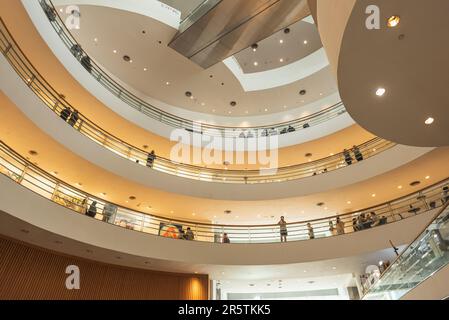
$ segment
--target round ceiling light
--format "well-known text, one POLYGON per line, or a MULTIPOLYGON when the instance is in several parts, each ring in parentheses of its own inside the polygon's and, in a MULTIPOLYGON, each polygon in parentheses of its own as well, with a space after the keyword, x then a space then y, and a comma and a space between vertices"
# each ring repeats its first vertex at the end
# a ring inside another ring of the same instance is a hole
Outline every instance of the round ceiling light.
POLYGON ((389 28, 393 28, 398 26, 400 22, 400 16, 396 15, 392 15, 392 16, 388 18, 387 23, 387 25, 389 28))
POLYGON ((433 119, 435 118, 430 117, 426 119, 425 124, 428 125, 429 125, 433 124, 435 120, 433 119))
POLYGON ((291 28, 285 28, 284 31, 285 34, 289 34, 291 30, 289 29, 291 28))
POLYGON ((376 95, 380 97, 383 96, 384 96, 385 92, 386 94, 386 89, 384 88, 378 88, 376 91, 376 95))
POLYGON ((308 92, 306 90, 302 90, 299 92, 300 95, 304 95, 308 92))
POLYGON ((187 97, 191 98, 192 96, 192 92, 188 91, 186 92, 185 93, 186 97, 187 97))
POLYGON ((234 107, 237 105, 237 102, 235 101, 231 101, 230 104, 233 108, 234 107))
POLYGON ((131 60, 130 56, 126 55, 124 55, 123 58, 124 61, 127 62, 131 62, 131 60))
POLYGON ((254 52, 257 51, 258 47, 259 47, 257 43, 253 43, 255 44, 251 45, 251 47, 254 52))

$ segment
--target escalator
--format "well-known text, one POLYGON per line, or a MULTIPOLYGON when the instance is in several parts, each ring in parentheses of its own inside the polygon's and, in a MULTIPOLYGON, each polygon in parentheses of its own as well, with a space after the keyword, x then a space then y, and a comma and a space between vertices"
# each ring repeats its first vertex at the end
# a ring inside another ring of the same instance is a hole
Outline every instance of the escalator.
POLYGON ((409 293, 441 270, 445 268, 449 265, 449 196, 446 189, 445 193, 442 198, 445 206, 425 229, 404 251, 388 269, 383 273, 381 277, 367 292, 363 298, 365 300, 398 300, 403 298, 409 293))
POLYGON ((310 11, 307 0, 206 0, 191 13, 184 19, 177 34, 171 42, 169 46, 197 64, 206 69, 220 62, 246 48, 297 22, 310 15, 310 11))

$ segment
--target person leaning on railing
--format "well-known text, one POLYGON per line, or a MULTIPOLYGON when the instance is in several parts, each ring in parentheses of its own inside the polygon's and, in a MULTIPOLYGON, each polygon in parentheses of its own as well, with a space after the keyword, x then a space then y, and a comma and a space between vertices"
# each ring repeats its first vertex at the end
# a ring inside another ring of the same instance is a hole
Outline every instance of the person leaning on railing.
POLYGON ((225 243, 229 244, 230 242, 230 240, 227 233, 224 233, 223 236, 222 242, 225 243))

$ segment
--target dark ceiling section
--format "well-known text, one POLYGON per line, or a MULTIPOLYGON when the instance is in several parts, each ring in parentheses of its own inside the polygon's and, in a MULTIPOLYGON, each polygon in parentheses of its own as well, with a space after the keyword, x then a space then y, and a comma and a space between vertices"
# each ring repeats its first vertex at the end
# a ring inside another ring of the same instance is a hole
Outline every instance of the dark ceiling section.
POLYGON ((306 0, 222 0, 194 22, 184 31, 177 34, 170 44, 170 47, 199 65, 206 69, 216 64, 246 48, 270 36, 274 33, 310 15, 310 11, 306 0))

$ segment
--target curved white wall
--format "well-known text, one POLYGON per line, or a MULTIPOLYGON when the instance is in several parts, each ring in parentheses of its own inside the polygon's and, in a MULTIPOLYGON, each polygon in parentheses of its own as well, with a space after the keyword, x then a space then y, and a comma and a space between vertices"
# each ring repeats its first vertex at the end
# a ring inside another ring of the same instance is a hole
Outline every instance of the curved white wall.
POLYGON ((0 56, 0 73, 5 76, 0 77, 0 86, 3 91, 28 118, 54 139, 76 154, 92 163, 124 178, 152 188, 156 188, 164 191, 198 197, 214 199, 247 201, 277 199, 307 195, 326 191, 353 184, 376 176, 399 167, 433 150, 433 148, 422 148, 403 146, 399 145, 366 160, 344 168, 319 175, 297 180, 275 183, 253 184, 232 184, 192 180, 149 169, 119 156, 93 141, 66 124, 33 93, 18 76, 3 56, 0 56))
POLYGON ((234 266, 257 266, 290 264, 310 262, 356 256, 381 250, 390 247, 389 239, 396 245, 408 244, 415 237, 434 216, 435 212, 430 212, 419 215, 394 223, 364 231, 340 236, 295 242, 266 244, 231 244, 227 245, 211 243, 169 239, 129 230, 105 223, 71 211, 52 202, 34 193, 0 174, 0 210, 10 215, 44 230, 97 247, 134 256, 152 258, 175 263, 234 266))
MULTIPOLYGON (((173 128, 149 117, 134 109, 112 94, 90 75, 71 54, 54 30, 42 10, 38 2, 21 0, 24 6, 42 37, 55 55, 78 82, 90 93, 112 110, 124 118, 147 130, 155 133, 163 137, 169 138, 173 128)), ((174 115, 199 122, 227 126, 257 126, 285 122, 317 112, 340 101, 340 97, 337 93, 304 107, 277 114, 252 117, 223 117, 189 111, 160 102, 135 92, 120 80, 113 77, 126 88, 142 99, 174 115)), ((279 136, 279 146, 284 147, 306 142, 328 135, 354 124, 351 117, 346 113, 342 115, 308 129, 279 136)), ((192 144, 196 146, 201 146, 194 140, 192 144)))

